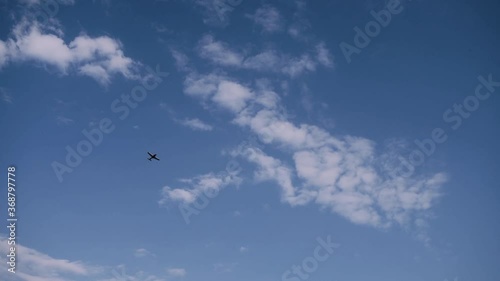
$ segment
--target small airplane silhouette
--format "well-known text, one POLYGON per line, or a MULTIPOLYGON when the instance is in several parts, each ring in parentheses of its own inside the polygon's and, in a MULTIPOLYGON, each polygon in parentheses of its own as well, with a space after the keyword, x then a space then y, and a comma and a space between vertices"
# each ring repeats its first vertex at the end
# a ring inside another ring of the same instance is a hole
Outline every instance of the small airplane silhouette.
POLYGON ((158 154, 151 154, 150 152, 146 152, 148 153, 150 157, 148 159, 150 162, 153 158, 154 159, 159 161, 160 159, 155 156, 158 154))

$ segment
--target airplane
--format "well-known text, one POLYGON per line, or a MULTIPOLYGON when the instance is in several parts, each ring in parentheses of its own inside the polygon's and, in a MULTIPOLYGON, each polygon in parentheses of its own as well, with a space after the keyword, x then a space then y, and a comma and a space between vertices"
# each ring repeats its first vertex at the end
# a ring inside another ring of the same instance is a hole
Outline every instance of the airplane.
POLYGON ((151 154, 150 152, 146 152, 148 153, 150 157, 147 159, 150 161, 153 159, 155 159, 159 161, 160 159, 155 156, 158 154, 151 154))

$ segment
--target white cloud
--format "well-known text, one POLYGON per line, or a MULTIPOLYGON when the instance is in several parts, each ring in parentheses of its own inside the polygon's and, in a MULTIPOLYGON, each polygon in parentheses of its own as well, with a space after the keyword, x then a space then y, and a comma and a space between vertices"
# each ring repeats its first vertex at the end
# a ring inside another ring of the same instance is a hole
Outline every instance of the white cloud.
POLYGON ((6 89, 0 87, 0 97, 4 102, 9 103, 13 103, 13 99, 11 95, 10 95, 6 89))
POLYGON ((38 251, 16 243, 16 258, 18 258, 16 265, 15 273, 8 272, 7 256, 10 250, 10 246, 6 237, 0 235, 0 262, 6 266, 0 267, 0 276, 10 276, 10 281, 56 281, 81 280, 116 281, 164 281, 166 280, 140 271, 131 276, 125 272, 125 266, 121 265, 114 269, 107 267, 89 265, 80 261, 72 261, 54 258, 38 251))
POLYGON ((234 262, 232 263, 217 263, 213 265, 213 268, 215 272, 224 273, 232 272, 237 265, 238 264, 234 262))
POLYGON ((213 127, 210 125, 196 118, 192 119, 190 119, 178 120, 179 123, 190 128, 194 130, 201 131, 209 131, 213 130, 213 127))
POLYGON ((220 65, 227 66, 236 66, 241 65, 243 59, 242 55, 232 50, 224 43, 220 41, 216 41, 212 35, 204 35, 199 43, 199 53, 202 58, 209 59, 215 63, 220 65))
POLYGON ((333 60, 332 56, 324 43, 321 43, 316 46, 317 56, 317 58, 318 62, 325 66, 330 67, 334 66, 333 65, 333 60))
POLYGON ((282 60, 280 56, 277 51, 272 50, 268 50, 253 56, 247 57, 243 63, 243 68, 251 69, 261 71, 272 71, 280 68, 281 64, 282 64, 282 60))
POLYGON ((24 19, 13 28, 12 36, 5 41, 0 41, 0 67, 10 62, 36 62, 55 67, 63 74, 74 71, 82 75, 88 76, 96 80, 103 85, 109 84, 111 77, 116 74, 120 74, 128 79, 139 79, 137 72, 137 68, 140 64, 125 56, 120 42, 107 36, 102 36, 94 38, 84 35, 80 35, 67 44, 62 38, 62 30, 54 25, 48 25, 42 26, 38 23, 24 19))
POLYGON ((110 81, 110 76, 107 72, 105 68, 100 65, 96 64, 87 64, 80 67, 79 72, 81 74, 89 76, 93 78, 99 82, 100 83, 105 85, 109 83, 110 81))
POLYGON ((326 48, 324 44, 319 44, 312 52, 303 54, 296 57, 286 54, 282 54, 277 51, 272 49, 268 49, 253 55, 247 55, 230 48, 227 43, 215 40, 212 35, 205 35, 200 41, 198 45, 198 50, 199 56, 210 61, 215 64, 221 66, 242 69, 252 70, 264 72, 271 72, 285 74, 294 77, 308 72, 312 72, 316 70, 318 63, 325 66, 331 66, 331 56, 326 48))
POLYGON ((271 33, 277 32, 282 30, 284 25, 284 21, 282 17, 277 9, 269 5, 265 5, 257 10, 253 15, 247 15, 248 18, 252 19, 253 22, 258 25, 262 28, 264 32, 271 33))
POLYGON ((189 58, 183 53, 174 49, 170 49, 171 53, 176 63, 177 69, 180 71, 186 71, 190 70, 188 66, 189 62, 189 58))
POLYGON ((230 110, 234 112, 239 112, 246 104, 249 99, 253 97, 253 93, 249 91, 246 87, 242 86, 239 84, 229 81, 222 81, 219 85, 217 91, 213 97, 213 101, 217 103, 223 107, 230 110))
POLYGON ((35 24, 34 26, 25 26, 22 31, 15 32, 15 36, 14 40, 6 41, 10 52, 10 56, 12 60, 37 60, 57 67, 64 72, 69 65, 72 59, 72 52, 62 39, 52 34, 42 34, 39 27, 35 24))
POLYGON ((312 113, 314 108, 314 103, 312 99, 312 96, 308 87, 306 84, 304 84, 302 85, 301 94, 301 103, 304 108, 307 112, 308 113, 312 113))
POLYGON ((156 32, 161 33, 171 33, 173 32, 164 25, 156 22, 153 22, 152 24, 151 22, 151 26, 156 32))
POLYGON ((282 71, 287 74, 288 74, 292 77, 295 77, 305 72, 312 72, 316 70, 316 63, 309 55, 305 54, 298 58, 292 58, 282 67, 282 71))
POLYGON ((246 87, 245 87, 226 79, 224 76, 220 76, 216 74, 206 75, 201 75, 190 73, 184 82, 185 90, 184 88, 185 93, 191 96, 200 98, 205 101, 210 101, 216 104, 220 107, 229 110, 233 112, 237 112, 243 108, 248 100, 253 97, 253 93, 246 87))
POLYGON ((241 253, 247 252, 248 250, 248 248, 244 246, 241 246, 239 250, 241 253))
MULTIPOLYGON (((282 201, 293 206, 297 206, 314 203, 344 217, 354 223, 384 228, 395 224, 404 226, 415 223, 417 219, 424 219, 428 210, 432 207, 440 196, 440 188, 447 180, 446 175, 442 173, 404 177, 388 178, 383 170, 387 167, 388 157, 392 150, 381 152, 375 149, 375 143, 365 138, 350 136, 333 136, 325 130, 317 126, 308 124, 296 124, 290 121, 280 102, 279 96, 270 88, 266 88, 265 83, 260 83, 253 89, 231 80, 231 93, 240 91, 253 94, 235 95, 246 98, 236 98, 237 102, 232 111, 234 115, 233 123, 248 129, 259 137, 265 144, 274 145, 290 157, 291 161, 282 160, 270 155, 260 148, 251 147, 239 148, 233 151, 231 155, 241 157, 256 165, 255 179, 260 181, 269 180, 276 182, 281 189, 282 201)), ((210 81, 210 90, 204 95, 197 93, 192 86, 196 81, 185 82, 185 88, 191 96, 203 96, 205 100, 215 96, 217 92, 230 78, 213 75, 197 75, 198 81, 210 81)), ((222 99, 211 99, 221 106, 228 101, 222 99)), ((424 224, 418 223, 417 229, 424 224)))
POLYGON ((193 202, 200 196, 204 194, 211 194, 219 192, 223 188, 229 185, 237 185, 242 181, 239 177, 230 175, 226 173, 216 174, 211 173, 198 176, 188 179, 183 179, 180 181, 190 186, 183 188, 172 188, 168 186, 163 187, 162 192, 162 197, 159 202, 160 206, 166 205, 169 202, 179 202, 188 204, 193 202))
POLYGON ((179 188, 173 189, 167 186, 165 186, 162 190, 162 194, 163 198, 159 201, 160 205, 162 205, 166 204, 168 200, 183 202, 187 203, 191 203, 195 201, 197 197, 197 194, 193 191, 179 188))
POLYGON ((138 258, 141 258, 149 256, 154 256, 154 254, 147 250, 143 248, 139 248, 134 251, 134 256, 138 258))
POLYGON ((294 206, 299 205, 303 205, 311 201, 314 197, 314 191, 306 189, 300 189, 294 186, 293 181, 293 169, 284 164, 280 160, 266 154, 261 150, 257 148, 247 148, 241 152, 245 159, 255 164, 258 168, 255 174, 257 180, 262 181, 273 180, 282 188, 282 200, 294 206))
MULTIPOLYGON (((45 1, 41 0, 19 0, 20 3, 26 4, 30 6, 35 5, 40 5, 43 3, 45 3, 45 1)), ((75 4, 75 0, 58 0, 54 2, 58 3, 56 4, 69 5, 73 5, 75 4)))
POLYGON ((310 23, 307 19, 305 15, 306 9, 306 1, 300 1, 296 0, 294 2, 296 6, 296 10, 293 16, 293 21, 288 28, 287 33, 294 39, 302 41, 309 41, 308 31, 311 27, 310 23))
POLYGON ((0 69, 4 66, 9 59, 9 55, 7 47, 5 43, 1 39, 0 41, 0 69))
POLYGON ((61 115, 56 117, 56 121, 58 125, 68 125, 74 123, 74 120, 72 119, 61 115))
POLYGON ((113 276, 112 278, 100 279, 94 279, 92 280, 103 281, 157 281, 164 281, 167 279, 157 277, 157 276, 149 274, 143 271, 139 271, 137 272, 133 275, 126 273, 126 266, 122 265, 120 265, 116 268, 111 270, 111 275, 113 276))
POLYGON ((240 3, 244 0, 233 1, 227 2, 229 1, 213 0, 195 0, 194 3, 203 8, 203 21, 205 24, 222 27, 226 26, 229 22, 229 16, 230 12, 234 10, 235 5, 229 5, 232 3, 240 3))
POLYGON ((289 27, 288 30, 289 35, 293 38, 300 38, 301 34, 300 26, 294 25, 293 25, 289 27))
POLYGON ((167 272, 170 276, 177 277, 184 277, 186 274, 186 270, 183 268, 169 268, 168 267, 167 272))
POLYGON ((37 281, 65 281, 70 276, 89 276, 96 273, 100 270, 99 268, 86 265, 79 261, 72 261, 54 258, 35 250, 16 243, 16 257, 22 257, 22 262, 17 262, 16 273, 14 274, 7 272, 7 256, 10 247, 7 242, 7 238, 3 237, 0 237, 0 262, 5 265, 0 268, 0 275, 5 276, 9 275, 19 279, 14 280, 37 281))
POLYGON ((216 92, 219 83, 222 78, 216 74, 204 75, 199 75, 194 73, 190 73, 186 78, 184 82, 184 92, 188 95, 201 98, 205 100, 211 96, 216 92))

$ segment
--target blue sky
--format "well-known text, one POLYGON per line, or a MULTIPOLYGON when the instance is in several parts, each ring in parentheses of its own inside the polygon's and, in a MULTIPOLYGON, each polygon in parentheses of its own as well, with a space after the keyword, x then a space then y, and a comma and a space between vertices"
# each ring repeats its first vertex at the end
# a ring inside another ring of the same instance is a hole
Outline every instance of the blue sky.
MULTIPOLYGON (((185 0, 156 1, 0 0, 0 116, 2 167, 17 166, 17 273, 7 273, 7 229, 0 230, 1 280, 45 281, 88 280, 110 281, 209 280, 355 281, 496 280, 500 278, 499 170, 500 68, 497 5, 494 1, 363 0, 349 1, 314 1, 185 0), (157 154, 161 161, 147 161, 147 150, 157 154)), ((0 202, 7 202, 7 191, 0 193, 0 202)))

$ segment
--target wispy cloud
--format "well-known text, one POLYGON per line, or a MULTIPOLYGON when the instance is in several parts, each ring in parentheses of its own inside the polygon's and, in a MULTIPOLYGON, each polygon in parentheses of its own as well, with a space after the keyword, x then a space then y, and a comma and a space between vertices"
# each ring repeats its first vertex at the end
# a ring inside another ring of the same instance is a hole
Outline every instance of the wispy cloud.
POLYGON ((187 185, 190 187, 180 188, 172 188, 168 186, 163 187, 162 192, 162 197, 158 204, 165 205, 171 201, 175 202, 190 203, 194 202, 198 197, 207 192, 211 193, 220 191, 223 188, 231 184, 238 185, 242 180, 238 177, 225 174, 219 174, 210 173, 198 176, 188 179, 183 179, 180 181, 187 185))
POLYGON ((233 10, 241 4, 245 0, 193 0, 194 3, 203 10, 203 21, 205 24, 217 27, 226 27, 229 23, 229 16, 233 10))
POLYGON ((161 33, 171 33, 173 32, 164 25, 160 23, 154 22, 153 23, 152 21, 151 26, 156 32, 161 33))
POLYGON ((201 39, 198 46, 199 50, 199 55, 203 58, 208 59, 219 65, 226 66, 238 66, 242 64, 243 58, 242 54, 232 50, 227 46, 227 44, 221 41, 217 41, 212 35, 204 35, 201 39))
POLYGON ((154 254, 147 250, 143 248, 139 248, 134 251, 134 256, 138 258, 142 258, 150 256, 155 256, 154 254))
POLYGON ((324 42, 322 42, 316 46, 316 54, 318 62, 325 66, 329 67, 333 66, 333 58, 326 46, 324 42))
POLYGON ((255 13, 250 15, 247 13, 246 17, 250 18, 255 24, 260 26, 264 32, 268 33, 272 33, 282 31, 284 28, 284 20, 279 11, 274 7, 267 4, 257 9, 255 13))
POLYGON ((214 128, 210 125, 196 118, 191 119, 177 120, 179 123, 194 130, 199 131, 212 131, 213 129, 214 128))
POLYGON ((5 103, 9 103, 11 104, 13 103, 13 99, 11 95, 9 93, 5 88, 0 87, 0 97, 5 103))
POLYGON ((301 41, 308 41, 310 36, 308 33, 311 27, 309 20, 305 17, 306 6, 306 2, 302 0, 296 0, 295 3, 296 7, 296 11, 293 16, 293 21, 289 26, 287 32, 293 39, 301 41))
POLYGON ((57 124, 62 126, 66 125, 70 125, 70 124, 74 123, 74 120, 70 118, 63 116, 57 116, 56 119, 57 124))
POLYGON ((190 69, 188 65, 189 65, 189 58, 183 53, 179 51, 172 48, 170 50, 173 57, 175 61, 177 69, 180 71, 189 71, 190 69))
POLYGON ((127 267, 124 265, 120 265, 113 269, 111 271, 111 275, 113 276, 112 278, 108 278, 94 279, 92 280, 103 281, 165 281, 168 279, 164 278, 161 278, 151 274, 149 274, 143 271, 136 272, 134 275, 128 274, 126 271, 127 267))
MULTIPOLYGON (((15 274, 7 272, 7 266, 2 266, 0 270, 0 275, 5 276, 16 276, 17 280, 33 281, 37 280, 44 281, 63 281, 72 276, 90 276, 101 271, 101 268, 87 265, 79 261, 72 261, 54 258, 35 250, 16 243, 16 254, 23 257, 22 262, 18 263, 18 267, 15 274)), ((7 261, 6 257, 9 252, 9 246, 6 238, 0 236, 0 262, 6 265, 7 261)))
POLYGON ((55 117, 56 123, 60 126, 66 126, 71 124, 75 121, 67 115, 71 116, 77 104, 73 101, 70 102, 61 100, 62 99, 55 99, 55 104, 52 108, 56 115, 55 117))
POLYGON ((213 265, 213 269, 215 272, 224 273, 232 272, 234 269, 238 264, 239 263, 233 262, 231 263, 217 263, 213 265))
POLYGON ((331 55, 323 42, 319 44, 310 52, 306 52, 299 56, 292 56, 287 54, 283 54, 273 49, 268 49, 256 54, 250 55, 246 55, 231 48, 227 43, 217 40, 211 35, 206 35, 199 41, 198 48, 199 56, 210 61, 216 65, 228 67, 258 71, 263 72, 271 72, 280 73, 295 77, 308 72, 316 71, 318 63, 324 66, 331 67, 333 63, 331 55))
POLYGON ((182 277, 186 276, 187 273, 185 269, 183 268, 168 268, 167 271, 168 274, 173 277, 182 277))
MULTIPOLYGON (((43 0, 20 0, 19 2, 23 3, 21 4, 26 4, 31 6, 35 5, 39 5, 43 3, 43 0)), ((57 0, 58 4, 69 5, 73 5, 75 4, 75 0, 57 0)))

